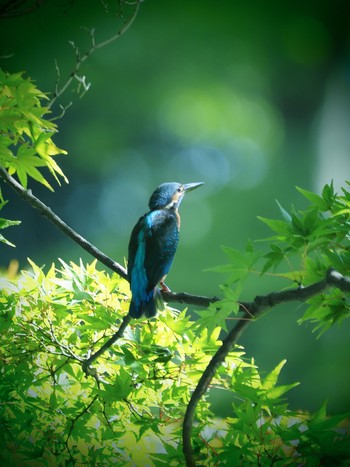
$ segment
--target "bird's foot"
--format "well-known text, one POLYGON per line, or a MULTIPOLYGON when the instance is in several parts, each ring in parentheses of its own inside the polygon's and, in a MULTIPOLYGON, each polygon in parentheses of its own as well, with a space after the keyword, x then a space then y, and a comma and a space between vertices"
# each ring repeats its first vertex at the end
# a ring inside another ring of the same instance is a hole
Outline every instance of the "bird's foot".
POLYGON ((160 284, 159 282, 161 289, 161 291, 164 292, 169 292, 167 293, 171 292, 170 288, 162 281, 160 281, 160 284))

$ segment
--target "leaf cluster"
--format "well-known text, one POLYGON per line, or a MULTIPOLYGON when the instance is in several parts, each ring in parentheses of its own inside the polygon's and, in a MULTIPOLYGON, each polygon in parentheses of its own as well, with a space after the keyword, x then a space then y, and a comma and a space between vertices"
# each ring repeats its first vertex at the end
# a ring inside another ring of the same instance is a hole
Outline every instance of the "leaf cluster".
MULTIPOLYGON (((0 230, 16 225, 20 225, 21 221, 15 220, 11 220, 3 218, 0 218, 0 230)), ((15 245, 8 240, 0 233, 0 242, 1 242, 9 246, 10 246, 14 247, 15 245)), ((5 201, 4 199, 0 189, 0 211, 7 203, 6 199, 5 201)))
MULTIPOLYGON (((239 251, 229 247, 224 247, 224 252, 231 262, 213 269, 227 275, 226 283, 230 285, 235 284, 236 289, 240 291, 245 280, 250 275, 266 275, 281 278, 286 281, 286 287, 297 287, 302 288, 323 279, 327 276, 327 272, 332 267, 344 275, 348 275, 350 270, 350 201, 349 182, 346 188, 342 188, 342 194, 338 195, 334 190, 333 183, 325 186, 321 195, 297 187, 297 191, 309 202, 309 206, 304 210, 297 210, 294 206, 288 211, 277 202, 281 217, 277 219, 262 217, 258 218, 273 231, 273 235, 265 239, 254 242, 249 242, 245 252, 239 251), (268 244, 268 251, 257 248, 261 243, 268 244)), ((305 312, 299 322, 303 323, 309 321, 314 324, 314 330, 321 334, 336 323, 340 323, 350 316, 350 304, 348 294, 338 289, 330 288, 323 293, 310 298, 306 302, 305 312)), ((232 289, 225 287, 223 291, 232 295, 232 289)))
MULTIPOLYGON (((95 362, 96 375, 86 378, 81 363, 118 329, 123 317, 127 312, 130 297, 128 283, 116 275, 109 275, 96 269, 96 264, 67 264, 62 261, 59 269, 52 265, 47 274, 31 261, 31 271, 22 273, 16 280, 1 278, 0 295, 0 423, 2 430, 0 457, 4 465, 34 465, 38 466, 73 465, 180 465, 184 462, 181 443, 182 420, 189 398, 212 355, 220 345, 220 325, 210 332, 183 312, 167 308, 155 320, 130 324, 122 338, 95 362)), ((278 377, 284 361, 266 377, 261 376, 254 362, 246 360, 243 348, 236 346, 229 354, 212 381, 212 387, 235 393, 235 403, 227 410, 231 415, 222 421, 215 417, 206 398, 199 403, 194 433, 198 441, 195 446, 197 456, 205 466, 244 461, 246 465, 269 460, 271 465, 286 465, 297 460, 299 464, 333 455, 336 449, 342 450, 344 456, 350 456, 345 447, 344 436, 333 429, 345 416, 332 421, 322 412, 323 427, 314 423, 315 419, 307 415, 289 412, 283 396, 296 384, 278 386, 278 377), (327 435, 333 444, 324 449, 322 442, 327 435), (312 446, 306 441, 312 438, 312 446)))
POLYGON ((24 78, 22 72, 10 74, 0 69, 0 108, 1 112, 0 123, 0 166, 4 167, 11 175, 16 174, 22 186, 27 189, 28 177, 34 178, 52 191, 52 187, 41 170, 45 166, 59 184, 59 176, 68 181, 53 157, 59 154, 67 154, 64 150, 58 148, 53 141, 52 138, 57 131, 57 126, 51 121, 44 117, 48 112, 48 108, 42 105, 43 101, 48 99, 46 95, 38 89, 30 78, 24 78))

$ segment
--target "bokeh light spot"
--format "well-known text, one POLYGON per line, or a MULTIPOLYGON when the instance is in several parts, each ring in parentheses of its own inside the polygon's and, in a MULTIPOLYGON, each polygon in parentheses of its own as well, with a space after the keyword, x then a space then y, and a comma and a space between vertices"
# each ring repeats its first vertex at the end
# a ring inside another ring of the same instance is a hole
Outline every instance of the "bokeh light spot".
POLYGON ((230 165, 224 153, 218 148, 203 144, 197 144, 181 151, 171 158, 168 168, 170 174, 176 174, 176 178, 182 182, 203 181, 208 184, 207 189, 212 190, 219 186, 224 185, 230 180, 230 165))
POLYGON ((181 145, 191 145, 200 143, 216 146, 223 146, 233 139, 247 138, 253 141, 271 154, 280 147, 284 135, 282 119, 276 109, 270 104, 262 99, 251 96, 245 96, 226 87, 220 86, 215 86, 210 89, 181 89, 172 93, 163 103, 160 109, 159 118, 161 130, 172 137, 177 139, 181 145))

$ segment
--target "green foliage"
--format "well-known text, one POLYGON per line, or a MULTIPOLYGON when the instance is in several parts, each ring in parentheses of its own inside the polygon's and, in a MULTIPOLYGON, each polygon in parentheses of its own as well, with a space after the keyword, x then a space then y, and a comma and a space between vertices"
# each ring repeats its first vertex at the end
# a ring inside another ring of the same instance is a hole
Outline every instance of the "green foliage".
MULTIPOLYGON (((20 224, 20 221, 10 220, 2 218, 0 218, 0 230, 16 225, 20 224)), ((9 246, 15 246, 14 244, 9 241, 0 233, 0 242, 4 243, 9 246)), ((4 200, 2 196, 1 189, 0 192, 0 210, 6 205, 7 201, 4 200)))
MULTIPOLYGON (((32 262, 30 272, 23 272, 16 280, 0 279, 0 422, 2 433, 0 444, 0 459, 5 466, 118 465, 178 466, 184 463, 181 440, 182 422, 190 395, 211 358, 220 345, 221 326, 217 326, 208 332, 201 321, 195 322, 185 313, 167 307, 155 320, 132 322, 121 338, 95 364, 96 375, 86 377, 82 370, 82 360, 95 351, 119 328, 123 316, 127 313, 130 298, 128 283, 116 275, 109 275, 96 269, 96 264, 67 264, 62 261, 59 270, 53 264, 47 273, 32 262)), ((324 407, 314 416, 289 411, 284 395, 297 384, 277 385, 283 362, 263 378, 254 362, 246 360, 242 347, 236 346, 229 354, 212 381, 212 386, 235 394, 235 404, 228 408, 229 417, 220 420, 212 412, 205 398, 199 403, 194 430, 194 445, 196 456, 201 465, 289 465, 318 465, 326 460, 337 460, 339 466, 350 457, 350 445, 338 426, 345 416, 328 417, 324 407)))
MULTIPOLYGON (((227 283, 238 283, 240 288, 242 283, 250 274, 268 274, 281 277, 287 281, 289 287, 303 287, 324 279, 329 269, 334 268, 343 275, 349 275, 350 267, 350 192, 347 188, 342 188, 342 195, 336 195, 332 183, 325 186, 321 195, 299 188, 297 188, 301 195, 312 203, 306 210, 296 210, 293 206, 289 212, 277 202, 281 215, 281 219, 258 218, 263 222, 274 232, 273 236, 260 241, 269 242, 269 252, 254 251, 250 242, 245 253, 224 247, 224 251, 231 263, 214 269, 227 275, 227 283)), ((308 299, 306 311, 300 320, 300 324, 309 321, 314 324, 314 329, 320 335, 336 323, 340 323, 345 319, 350 317, 350 303, 348 294, 340 290, 330 288, 320 294, 308 299)))
MULTIPOLYGON (((191 395, 212 357, 221 345, 221 334, 227 331, 227 319, 239 313, 239 301, 246 279, 253 275, 277 275, 288 281, 288 285, 302 287, 324 279, 330 267, 345 275, 350 271, 349 239, 350 194, 346 189, 340 197, 329 184, 320 195, 298 188, 299 193, 311 204, 306 210, 286 209, 278 204, 282 219, 260 218, 275 234, 267 240, 270 251, 261 253, 251 241, 244 252, 224 247, 229 263, 214 269, 226 275, 225 285, 221 286, 222 299, 206 309, 197 311, 198 318, 195 322, 188 314, 166 307, 155 320, 131 322, 120 339, 104 354, 95 361, 92 373, 88 378, 82 370, 82 363, 117 331, 129 307, 130 294, 128 283, 116 275, 111 276, 96 269, 96 264, 67 264, 62 261, 59 270, 53 264, 47 273, 31 261, 31 272, 24 272, 16 279, 0 278, 0 462, 7 466, 134 465, 175 466, 184 464, 181 436, 184 414, 191 395)), ((278 385, 278 378, 285 361, 263 377, 254 362, 246 359, 242 347, 235 345, 213 377, 211 387, 234 394, 234 403, 224 419, 217 419, 205 396, 198 404, 193 432, 193 442, 196 458, 201 465, 349 465, 348 414, 329 417, 324 404, 315 415, 290 411, 284 395, 298 383, 278 385)), ((53 189, 40 170, 46 166, 58 182, 58 175, 65 177, 52 157, 64 153, 51 141, 57 127, 43 116, 49 111, 40 103, 47 97, 19 73, 13 75, 0 71, 0 166, 16 176, 26 189, 28 176, 53 189)), ((336 288, 330 288, 309 299, 301 322, 312 321, 319 333, 349 317, 349 298, 344 292, 336 288)), ((19 222, 0 219, 0 230, 19 222)), ((0 196, 0 209, 6 203, 0 196)), ((11 244, 1 236, 0 241, 11 244)))
POLYGON ((57 131, 56 125, 43 116, 48 113, 48 108, 42 106, 42 101, 48 98, 44 93, 37 89, 30 78, 24 78, 22 73, 7 73, 0 69, 0 107, 1 111, 0 124, 0 166, 4 167, 11 175, 16 174, 22 186, 26 189, 29 176, 52 190, 51 186, 40 169, 46 166, 59 184, 58 174, 67 180, 53 157, 59 154, 66 154, 66 152, 55 145, 52 138, 57 131))

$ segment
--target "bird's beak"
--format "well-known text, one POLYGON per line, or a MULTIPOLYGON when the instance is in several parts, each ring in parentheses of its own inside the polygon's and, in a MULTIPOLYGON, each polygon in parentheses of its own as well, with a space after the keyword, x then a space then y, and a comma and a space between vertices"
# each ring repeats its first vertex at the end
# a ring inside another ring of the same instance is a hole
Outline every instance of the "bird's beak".
POLYGON ((187 192, 191 191, 198 187, 203 185, 205 183, 203 182, 197 182, 195 183, 190 183, 183 185, 184 187, 184 191, 187 192))

